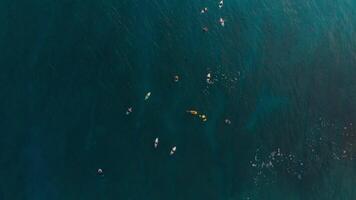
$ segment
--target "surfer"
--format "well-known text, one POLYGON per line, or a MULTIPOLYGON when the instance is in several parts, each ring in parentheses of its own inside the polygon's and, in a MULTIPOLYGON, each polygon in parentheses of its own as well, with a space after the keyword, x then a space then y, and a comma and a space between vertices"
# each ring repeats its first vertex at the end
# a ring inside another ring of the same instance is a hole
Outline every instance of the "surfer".
POLYGON ((218 5, 220 9, 223 7, 223 0, 222 0, 218 3, 220 4, 218 5))
POLYGON ((176 146, 175 146, 171 149, 170 154, 171 155, 173 155, 174 154, 176 150, 176 146))
POLYGON ((151 92, 148 92, 146 95, 144 100, 148 100, 150 98, 151 94, 151 92))
POLYGON ((97 170, 97 174, 101 176, 104 176, 103 170, 100 168, 97 170))
POLYGON ((185 112, 189 113, 193 115, 197 115, 199 113, 197 111, 193 110, 188 110, 185 112))
POLYGON ((129 115, 132 111, 132 107, 129 107, 127 111, 126 110, 126 115, 129 115))
POLYGON ((223 26, 224 28, 225 20, 223 18, 220 18, 219 21, 222 27, 223 26))
POLYGON ((211 79, 211 73, 208 73, 207 76, 206 80, 208 84, 213 84, 213 81, 211 79))
POLYGON ((157 137, 154 142, 154 148, 157 148, 158 147, 159 139, 157 137))

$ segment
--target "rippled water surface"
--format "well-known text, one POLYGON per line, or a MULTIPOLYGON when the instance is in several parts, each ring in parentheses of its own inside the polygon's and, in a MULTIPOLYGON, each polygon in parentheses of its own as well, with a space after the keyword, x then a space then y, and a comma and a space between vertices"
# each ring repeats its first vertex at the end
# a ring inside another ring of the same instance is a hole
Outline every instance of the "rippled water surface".
POLYGON ((356 2, 349 0, 225 0, 221 9, 218 0, 69 0, 58 1, 42 0, 23 1, 14 0, 1 0, 0 5, 0 117, 0 199, 57 200, 109 200, 113 199, 134 200, 210 200, 305 200, 349 200, 356 199, 356 130, 356 2), (168 155, 173 146, 178 147, 173 156, 168 155), (153 148, 153 142, 158 137, 158 148, 153 148), (193 115, 186 110, 196 110, 199 114, 193 115), (205 6, 209 10, 205 13, 200 12, 205 6), (103 175, 96 173, 99 168, 103 170, 103 175), (143 100, 149 91, 150 98, 143 100), (224 26, 218 21, 224 19, 224 26), (131 106, 132 112, 126 113, 131 106))

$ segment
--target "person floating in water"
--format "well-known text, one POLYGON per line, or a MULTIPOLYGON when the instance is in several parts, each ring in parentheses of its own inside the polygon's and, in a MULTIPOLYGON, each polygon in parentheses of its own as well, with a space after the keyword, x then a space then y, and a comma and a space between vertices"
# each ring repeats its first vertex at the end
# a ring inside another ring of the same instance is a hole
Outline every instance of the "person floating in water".
POLYGON ((231 123, 231 121, 227 118, 226 117, 225 122, 226 124, 230 125, 231 123))
POLYGON ((201 29, 205 32, 208 32, 209 28, 208 30, 208 27, 204 27, 201 29))
POLYGON ((203 14, 208 12, 208 8, 206 7, 202 9, 201 12, 203 14))
POLYGON ((97 174, 100 176, 104 176, 103 170, 100 168, 97 170, 97 174))
POLYGON ((154 148, 157 148, 158 147, 159 139, 157 137, 154 142, 154 148))
POLYGON ((171 155, 173 155, 174 154, 176 150, 176 146, 175 146, 171 149, 170 154, 171 155))
POLYGON ((202 114, 198 116, 200 117, 200 118, 203 122, 207 121, 207 119, 206 115, 202 114))

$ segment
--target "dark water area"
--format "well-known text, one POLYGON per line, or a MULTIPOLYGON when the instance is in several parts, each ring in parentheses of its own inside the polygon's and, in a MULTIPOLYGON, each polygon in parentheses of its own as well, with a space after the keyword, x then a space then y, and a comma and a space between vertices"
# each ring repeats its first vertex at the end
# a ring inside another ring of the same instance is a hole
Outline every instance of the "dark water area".
POLYGON ((146 199, 263 200, 305 200, 351 200, 356 199, 356 151, 356 2, 349 0, 313 0, 307 1, 285 0, 225 0, 222 9, 218 8, 219 1, 205 0, 120 0, 54 1, 44 0, 20 1, 1 0, 0 5, 0 117, 0 199, 9 200, 82 200, 114 199, 137 200, 146 199), (186 110, 195 110, 207 116, 207 121, 203 121, 197 116, 190 115, 186 110), (173 146, 177 147, 176 153, 170 157, 169 153, 173 146), (159 137, 158 149, 153 147, 153 141, 159 137), (221 16, 225 21, 225 27, 218 22, 221 16), (152 95, 145 102, 144 97, 149 91, 152 95), (99 168, 103 169, 103 177, 96 172, 99 168), (199 12, 205 7, 209 8, 207 13, 199 12), (174 81, 174 75, 179 75, 179 82, 174 81), (132 107, 132 112, 126 115, 128 107, 132 107), (206 80, 210 72, 211 80, 206 80))

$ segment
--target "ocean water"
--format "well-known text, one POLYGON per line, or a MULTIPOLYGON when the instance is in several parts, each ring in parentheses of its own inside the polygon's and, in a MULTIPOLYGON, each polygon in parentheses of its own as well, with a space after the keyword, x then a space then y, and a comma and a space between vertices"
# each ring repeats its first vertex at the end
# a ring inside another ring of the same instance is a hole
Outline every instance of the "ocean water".
POLYGON ((349 0, 225 0, 223 7, 219 10, 217 0, 64 0, 60 1, 40 0, 25 1, 13 0, 1 0, 0 5, 0 117, 0 200, 109 200, 113 199, 134 200, 270 200, 356 200, 356 130, 356 2, 349 0), (192 109, 207 116, 206 122, 185 112, 192 109), (157 149, 152 146, 156 136, 160 141, 157 149), (178 150, 170 157, 169 150, 176 145, 178 150), (225 27, 219 24, 219 17, 225 18, 225 27), (152 96, 145 102, 144 97, 149 91, 152 96), (103 177, 96 172, 100 168, 104 171, 103 177), (211 82, 207 82, 207 73, 211 73, 211 82), (207 13, 199 13, 205 7, 209 8, 207 13), (128 107, 132 107, 132 112, 126 116, 128 107), (179 82, 174 81, 174 75, 179 75, 179 82), (208 27, 208 32, 201 31, 203 27, 208 27))

